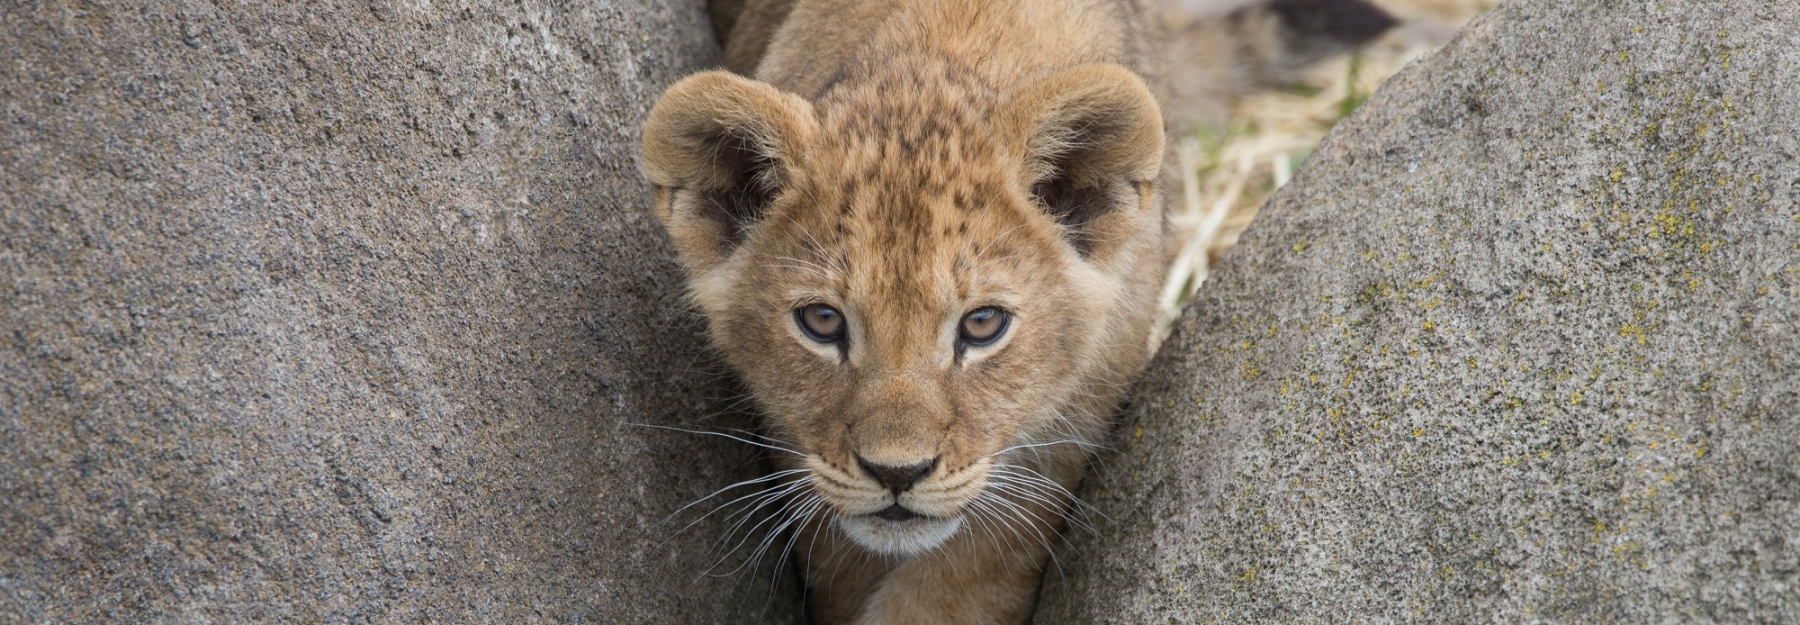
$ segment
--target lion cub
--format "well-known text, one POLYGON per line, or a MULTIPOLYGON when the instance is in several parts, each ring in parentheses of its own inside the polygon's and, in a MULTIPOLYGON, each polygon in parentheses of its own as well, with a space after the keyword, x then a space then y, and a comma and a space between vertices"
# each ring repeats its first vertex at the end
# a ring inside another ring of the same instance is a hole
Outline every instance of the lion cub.
MULTIPOLYGON (((794 475, 788 507, 813 614, 822 623, 1024 623, 1033 611, 1039 580, 1094 447, 1152 352, 1149 339, 1170 248, 1158 182, 1164 161, 1165 118, 1158 94, 1183 90, 1150 84, 1163 72, 1161 50, 1185 48, 1161 8, 1127 0, 756 0, 716 8, 733 72, 704 72, 677 83, 657 102, 644 133, 643 153, 659 213, 690 275, 692 298, 708 318, 711 339, 766 412, 767 435, 785 448, 774 460, 794 475)), ((1217 46, 1216 67, 1237 67, 1299 46, 1312 5, 1380 12, 1355 0, 1277 0, 1222 16, 1219 37, 1260 28, 1276 39, 1217 46)))

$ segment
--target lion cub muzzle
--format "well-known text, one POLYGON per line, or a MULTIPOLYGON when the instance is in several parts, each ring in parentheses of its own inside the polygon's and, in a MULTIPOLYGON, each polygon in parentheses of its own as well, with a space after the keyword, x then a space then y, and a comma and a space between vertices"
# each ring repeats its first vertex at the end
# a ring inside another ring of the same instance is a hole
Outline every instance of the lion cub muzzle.
POLYGON ((821 443, 813 450, 817 458, 842 457, 843 462, 808 462, 813 472, 815 492, 838 512, 837 523, 851 538, 873 550, 890 554, 911 554, 934 547, 960 528, 963 514, 985 487, 985 453, 1000 442, 945 435, 957 430, 949 408, 919 398, 936 394, 934 385, 874 383, 856 412, 866 417, 847 420, 840 448, 821 443), (875 389, 897 391, 906 397, 888 397, 888 393, 869 392, 875 389))
POLYGON ((980 476, 974 471, 965 470, 953 475, 943 471, 938 458, 905 466, 871 463, 858 456, 852 472, 810 458, 807 463, 813 473, 815 490, 838 512, 837 525, 852 539, 876 552, 898 555, 917 553, 932 548, 946 540, 961 527, 963 509, 981 490, 980 476))

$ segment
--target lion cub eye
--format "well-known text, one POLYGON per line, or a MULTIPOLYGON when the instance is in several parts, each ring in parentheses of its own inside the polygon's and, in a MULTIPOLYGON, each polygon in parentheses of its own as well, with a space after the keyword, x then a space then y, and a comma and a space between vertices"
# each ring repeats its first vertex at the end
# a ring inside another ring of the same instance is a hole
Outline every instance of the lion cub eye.
POLYGON ((991 344, 999 339, 1007 329, 1009 316, 1006 312, 998 308, 988 307, 975 310, 964 316, 959 327, 959 337, 966 345, 983 346, 991 344))
POLYGON ((822 304, 812 304, 800 308, 795 311, 796 320, 803 332, 812 340, 822 343, 832 343, 842 339, 844 332, 844 322, 842 314, 835 308, 822 304))

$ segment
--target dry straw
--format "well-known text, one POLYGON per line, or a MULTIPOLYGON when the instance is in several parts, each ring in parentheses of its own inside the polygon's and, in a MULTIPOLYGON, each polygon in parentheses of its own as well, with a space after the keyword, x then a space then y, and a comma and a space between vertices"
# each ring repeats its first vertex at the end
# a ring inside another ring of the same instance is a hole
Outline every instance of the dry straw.
POLYGON ((1164 332, 1155 337, 1156 345, 1224 253, 1234 245, 1266 199, 1290 178, 1331 127, 1348 116, 1369 94, 1408 63, 1426 55, 1449 40, 1465 22, 1496 4, 1498 0, 1373 0, 1403 21, 1401 26, 1357 54, 1335 60, 1313 69, 1298 86, 1254 95, 1238 104, 1229 127, 1205 129, 1178 141, 1176 151, 1184 177, 1172 223, 1182 247, 1173 264, 1161 300, 1164 332))

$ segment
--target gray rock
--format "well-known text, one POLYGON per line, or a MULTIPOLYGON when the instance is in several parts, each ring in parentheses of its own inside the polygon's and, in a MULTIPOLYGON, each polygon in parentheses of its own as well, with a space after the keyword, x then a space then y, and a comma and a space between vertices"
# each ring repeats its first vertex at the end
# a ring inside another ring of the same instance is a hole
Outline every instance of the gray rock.
POLYGON ((1271 205, 1203 290, 1160 355, 1086 495, 1105 515, 1098 534, 1075 534, 1044 591, 1038 623, 1800 623, 1800 163, 1800 2, 1519 0, 1479 20, 1442 51, 1406 70, 1337 131, 1271 205))
POLYGON ((648 209, 648 189, 636 164, 637 128, 662 87, 717 58, 701 3, 407 3, 379 1, 311 3, 0 3, 0 537, 0 623, 310 622, 502 622, 725 623, 793 621, 797 596, 766 575, 703 576, 728 526, 718 515, 674 536, 696 513, 665 517, 715 488, 761 473, 753 448, 726 440, 630 426, 631 422, 717 429, 739 424, 680 294, 681 277, 648 209))

